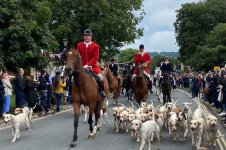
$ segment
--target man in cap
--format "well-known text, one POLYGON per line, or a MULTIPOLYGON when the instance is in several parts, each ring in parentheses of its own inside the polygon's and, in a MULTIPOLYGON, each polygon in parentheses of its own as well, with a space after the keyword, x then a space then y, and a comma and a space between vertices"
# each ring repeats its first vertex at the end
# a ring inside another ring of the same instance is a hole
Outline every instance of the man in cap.
POLYGON ((86 29, 84 32, 84 42, 81 42, 77 44, 77 49, 82 58, 83 68, 87 69, 91 69, 97 75, 99 79, 98 86, 99 84, 101 98, 105 98, 106 96, 106 94, 104 90, 104 86, 103 77, 101 73, 101 69, 98 66, 99 52, 99 47, 97 43, 92 42, 92 31, 90 29, 86 29))
POLYGON ((118 65, 115 63, 115 59, 111 59, 111 65, 110 63, 109 68, 114 76, 117 77, 118 77, 118 65))
POLYGON ((162 73, 166 71, 167 73, 171 73, 172 72, 172 68, 170 63, 169 62, 169 57, 167 56, 166 55, 165 60, 162 64, 160 68, 162 73))
MULTIPOLYGON (((142 43, 139 47, 140 52, 139 50, 138 54, 137 52, 134 58, 134 64, 137 65, 139 63, 141 63, 144 69, 144 73, 148 78, 150 92, 153 93, 152 90, 152 83, 150 75, 150 72, 148 68, 150 66, 152 62, 151 58, 149 54, 149 53, 144 52, 144 46, 142 43)), ((138 72, 137 73, 137 69, 135 69, 133 75, 133 82, 135 78, 136 77, 138 72)))

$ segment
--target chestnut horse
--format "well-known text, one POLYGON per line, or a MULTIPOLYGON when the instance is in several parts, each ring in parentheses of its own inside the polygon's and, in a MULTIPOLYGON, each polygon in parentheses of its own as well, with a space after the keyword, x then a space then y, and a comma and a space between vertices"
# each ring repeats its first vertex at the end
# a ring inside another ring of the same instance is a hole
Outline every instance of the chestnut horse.
POLYGON ((120 76, 117 78, 114 76, 109 68, 106 68, 104 72, 105 75, 107 79, 109 87, 109 90, 112 94, 113 92, 113 99, 115 104, 118 104, 118 99, 120 95, 121 82, 121 78, 120 76))
POLYGON ((133 83, 133 92, 137 103, 140 107, 141 100, 142 101, 146 102, 148 97, 149 88, 148 86, 148 82, 143 72, 143 67, 141 63, 137 64, 139 65, 136 65, 137 72, 138 72, 133 83))
MULTIPOLYGON (((74 113, 75 113, 74 118, 74 134, 73 139, 69 146, 73 147, 76 146, 76 142, 78 137, 77 133, 79 120, 80 110, 80 108, 81 104, 82 104, 89 107, 89 117, 88 122, 90 127, 90 131, 89 138, 93 138, 93 140, 96 136, 97 126, 98 120, 100 116, 100 111, 102 108, 104 101, 100 96, 97 83, 88 72, 88 70, 84 69, 82 64, 81 57, 76 49, 75 49, 68 51, 66 55, 66 64, 65 73, 68 74, 72 74, 73 79, 71 84, 72 88, 71 93, 73 101, 74 113), (92 120, 93 112, 95 115, 95 125, 94 128, 92 124, 93 122, 93 118, 92 120)), ((104 83, 105 89, 105 91, 107 91, 108 86, 107 83, 106 78, 104 83)), ((107 93, 109 92, 106 92, 107 97, 107 93)))

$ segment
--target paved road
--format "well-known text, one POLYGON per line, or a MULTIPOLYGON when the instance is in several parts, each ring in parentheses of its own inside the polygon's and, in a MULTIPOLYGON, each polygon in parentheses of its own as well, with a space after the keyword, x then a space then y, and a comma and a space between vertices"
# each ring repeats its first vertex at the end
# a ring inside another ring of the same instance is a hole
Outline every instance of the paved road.
MULTIPOLYGON (((32 127, 32 132, 30 135, 27 131, 23 125, 21 128, 21 135, 20 139, 15 142, 17 143, 10 143, 11 139, 11 128, 4 129, 0 129, 0 150, 138 150, 140 145, 139 143, 136 143, 134 139, 127 133, 121 132, 116 134, 113 130, 113 122, 112 111, 113 103, 111 100, 110 105, 110 109, 108 120, 108 124, 101 127, 101 130, 99 131, 95 140, 89 140, 88 135, 89 131, 88 124, 83 124, 84 113, 81 115, 80 120, 78 135, 79 135, 77 147, 73 148, 69 148, 69 144, 72 138, 73 130, 73 112, 72 110, 52 116, 39 120, 35 121, 32 127)), ((163 138, 160 145, 161 150, 174 150, 176 149, 191 150, 191 142, 190 129, 189 131, 189 138, 184 142, 173 142, 166 131, 163 132, 163 138)), ((172 92, 172 96, 174 100, 181 99, 177 102, 180 106, 183 102, 193 102, 192 109, 195 109, 198 105, 185 93, 178 90, 172 92)), ((130 103, 126 100, 124 96, 121 96, 120 101, 127 106, 130 106, 130 103)), ((159 104, 159 103, 155 95, 153 95, 148 98, 153 100, 156 106, 159 104)), ((156 149, 156 142, 154 141, 152 145, 152 149, 156 149)), ((220 148, 216 148, 210 147, 209 150, 216 150, 220 148)), ((226 132, 225 129, 222 129, 224 133, 226 132)))

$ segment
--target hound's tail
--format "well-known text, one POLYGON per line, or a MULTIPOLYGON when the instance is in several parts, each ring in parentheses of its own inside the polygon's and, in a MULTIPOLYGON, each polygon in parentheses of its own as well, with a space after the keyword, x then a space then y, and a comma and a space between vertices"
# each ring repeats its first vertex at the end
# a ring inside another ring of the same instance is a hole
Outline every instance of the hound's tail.
POLYGON ((34 107, 30 109, 34 109, 33 110, 36 108, 37 104, 37 102, 34 107))
POLYGON ((129 100, 129 101, 131 104, 131 109, 134 109, 134 103, 133 105, 132 101, 129 100))
POLYGON ((123 107, 125 107, 124 104, 120 103, 117 103, 123 107))

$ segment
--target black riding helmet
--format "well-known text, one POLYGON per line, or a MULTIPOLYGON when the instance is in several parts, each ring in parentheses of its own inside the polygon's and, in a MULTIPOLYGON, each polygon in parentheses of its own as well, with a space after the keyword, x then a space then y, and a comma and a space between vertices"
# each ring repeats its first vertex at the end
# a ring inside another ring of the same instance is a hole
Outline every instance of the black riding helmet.
POLYGON ((144 45, 142 43, 139 47, 139 49, 144 49, 144 45))
POLYGON ((84 32, 84 35, 92 35, 92 31, 90 29, 86 29, 84 32))

